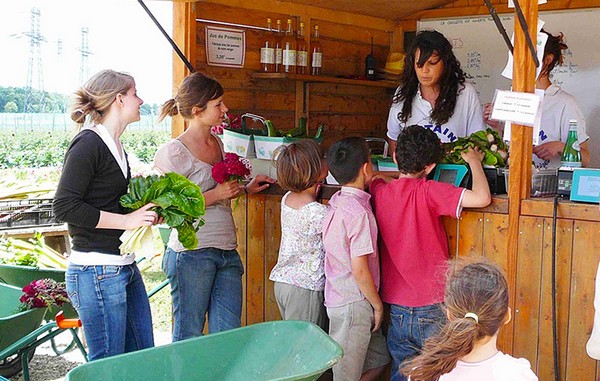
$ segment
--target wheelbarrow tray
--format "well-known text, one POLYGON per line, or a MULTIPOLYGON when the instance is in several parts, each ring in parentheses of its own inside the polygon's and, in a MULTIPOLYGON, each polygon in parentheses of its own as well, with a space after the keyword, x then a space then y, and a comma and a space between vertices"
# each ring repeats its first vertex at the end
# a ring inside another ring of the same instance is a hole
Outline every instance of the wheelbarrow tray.
MULTIPOLYGON (((65 270, 40 268, 27 266, 19 266, 0 264, 0 282, 22 288, 35 280, 49 278, 59 282, 65 282, 65 270)), ((66 318, 76 318, 78 315, 70 303, 65 303, 59 308, 50 308, 46 316, 46 320, 52 320, 58 311, 63 310, 66 318)))
POLYGON ((228 331, 190 339, 166 345, 98 360, 79 366, 68 373, 66 381, 92 380, 97 381, 120 380, 126 379, 130 381, 179 380, 299 380, 315 380, 326 370, 334 365, 342 356, 342 348, 317 326, 311 323, 300 321, 276 321, 252 325, 228 331))
POLYGON ((19 299, 23 293, 20 288, 4 284, 0 284, 0 300, 3 300, 0 304, 0 353, 11 345, 35 330, 41 325, 46 309, 42 308, 36 308, 21 312, 17 312, 18 308, 20 304, 19 299))

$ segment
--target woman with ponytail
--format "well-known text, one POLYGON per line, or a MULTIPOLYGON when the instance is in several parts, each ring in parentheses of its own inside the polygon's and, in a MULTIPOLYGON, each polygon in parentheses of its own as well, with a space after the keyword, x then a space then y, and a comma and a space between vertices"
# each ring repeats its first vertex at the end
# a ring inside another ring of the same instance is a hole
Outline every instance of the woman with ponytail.
POLYGON ((206 315, 208 312, 208 332, 213 333, 239 327, 241 323, 242 295, 242 275, 244 271, 237 249, 236 228, 234 223, 230 201, 245 193, 258 193, 276 181, 264 175, 258 175, 245 186, 234 180, 218 184, 211 175, 213 165, 222 161, 225 154, 221 140, 211 132, 211 127, 221 124, 228 110, 223 99, 224 91, 219 82, 200 73, 193 73, 184 79, 175 97, 162 104, 159 120, 179 114, 187 121, 187 128, 181 135, 162 146, 155 155, 154 166, 160 172, 177 172, 200 186, 205 199, 204 225, 197 231, 198 246, 190 251, 179 243, 176 229, 171 234, 163 261, 163 268, 169 280, 173 304, 173 342, 202 335, 206 315))
POLYGON ((129 124, 140 120, 140 106, 144 103, 137 95, 134 79, 130 75, 110 70, 104 70, 93 76, 74 94, 71 117, 78 124, 80 131, 73 139, 66 153, 62 173, 55 195, 53 207, 57 219, 67 223, 72 245, 66 276, 66 286, 69 297, 83 324, 89 361, 154 346, 150 306, 144 284, 133 253, 121 255, 119 238, 124 230, 155 224, 159 221, 151 203, 127 215, 119 202, 119 198, 126 193, 131 175, 126 155, 119 138, 129 124))
POLYGON ((511 310, 508 304, 509 299, 507 282, 497 266, 487 261, 469 262, 457 261, 450 267, 445 293, 445 304, 448 321, 439 334, 427 340, 420 355, 405 363, 401 371, 413 381, 462 381, 479 380, 494 381, 537 381, 536 375, 532 372, 529 362, 525 359, 512 357, 499 351, 497 347, 497 338, 500 327, 511 320, 511 310))

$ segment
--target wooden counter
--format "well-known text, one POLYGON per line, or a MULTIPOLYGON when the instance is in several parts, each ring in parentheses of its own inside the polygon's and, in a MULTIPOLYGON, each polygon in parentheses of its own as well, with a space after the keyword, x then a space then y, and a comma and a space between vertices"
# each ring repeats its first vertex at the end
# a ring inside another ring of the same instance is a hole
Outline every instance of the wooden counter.
MULTIPOLYGON (((552 380, 552 309, 551 305, 552 225, 553 198, 527 199, 522 202, 523 214, 520 218, 519 248, 515 271, 509 275, 508 240, 508 196, 493 196, 492 204, 485 208, 463 210, 460 219, 444 218, 451 256, 456 257, 472 255, 484 256, 499 264, 507 274, 511 289, 516 291, 514 303, 513 320, 501 330, 499 344, 503 351, 529 360, 541 380, 552 380)), ((600 243, 595 237, 600 237, 600 213, 596 205, 559 201, 556 236, 558 335, 561 380, 596 381, 597 363, 586 355, 585 346, 593 325, 594 280, 599 259, 600 243)), ((283 191, 276 185, 260 194, 243 197, 234 211, 237 229, 240 254, 245 267, 243 320, 244 324, 280 319, 273 291, 273 283, 267 279, 277 259, 281 231, 280 222, 280 202, 283 191)), ((322 194, 325 201, 340 187, 334 186, 323 186, 322 194)))

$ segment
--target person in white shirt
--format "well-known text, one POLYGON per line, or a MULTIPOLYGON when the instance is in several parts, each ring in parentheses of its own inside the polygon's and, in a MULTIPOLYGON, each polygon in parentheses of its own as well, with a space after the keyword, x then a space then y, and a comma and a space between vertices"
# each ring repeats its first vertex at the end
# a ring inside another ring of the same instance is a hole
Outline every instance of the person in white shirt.
POLYGON ((413 381, 459 381, 481 380, 492 381, 537 381, 538 379, 531 369, 529 361, 522 358, 515 358, 499 351, 497 347, 497 338, 500 327, 511 320, 507 282, 497 265, 483 259, 475 262, 455 261, 450 268, 446 286, 444 300, 448 321, 439 334, 427 340, 420 355, 405 363, 401 371, 413 381))
MULTIPOLYGON (((589 136, 586 131, 586 121, 573 96, 563 90, 557 85, 550 82, 550 74, 556 66, 560 66, 563 61, 563 53, 568 47, 563 40, 563 34, 553 35, 542 29, 542 32, 549 36, 544 49, 543 67, 536 82, 536 88, 544 90, 541 115, 541 125, 539 135, 539 144, 533 147, 533 157, 536 167, 554 169, 560 167, 560 160, 569 132, 569 121, 573 119, 577 120, 577 132, 579 145, 581 150, 583 168, 590 164, 590 155, 588 145, 589 136)), ((484 119, 487 124, 500 131, 503 129, 503 124, 489 119, 492 108, 492 104, 486 104, 484 111, 484 119)))
POLYGON ((416 124, 433 130, 443 142, 449 142, 486 128, 478 95, 474 87, 466 81, 466 76, 452 50, 452 44, 438 31, 421 31, 417 35, 410 49, 405 56, 405 64, 401 79, 402 84, 395 93, 388 117, 387 130, 391 152, 395 152, 395 142, 401 130, 407 126, 416 124))

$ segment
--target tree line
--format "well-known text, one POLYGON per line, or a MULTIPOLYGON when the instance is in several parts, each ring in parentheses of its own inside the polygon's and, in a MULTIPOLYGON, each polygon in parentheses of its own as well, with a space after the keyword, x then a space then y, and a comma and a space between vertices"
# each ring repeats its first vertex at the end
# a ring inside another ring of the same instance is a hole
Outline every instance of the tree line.
MULTIPOLYGON (((4 87, 0 86, 0 113, 68 113, 70 105, 70 96, 68 95, 38 90, 26 87, 4 87)), ((155 104, 142 104, 140 111, 142 115, 156 115, 159 109, 159 105, 155 104)))

